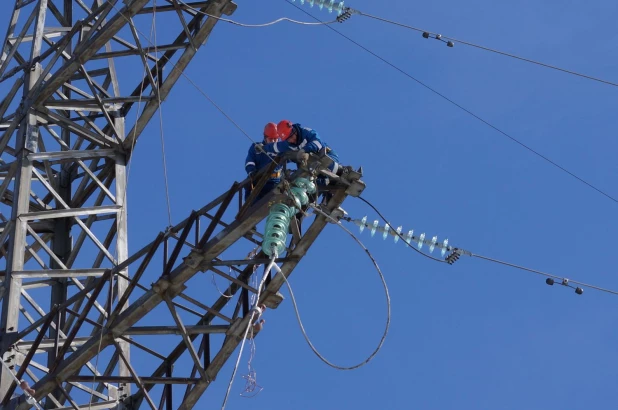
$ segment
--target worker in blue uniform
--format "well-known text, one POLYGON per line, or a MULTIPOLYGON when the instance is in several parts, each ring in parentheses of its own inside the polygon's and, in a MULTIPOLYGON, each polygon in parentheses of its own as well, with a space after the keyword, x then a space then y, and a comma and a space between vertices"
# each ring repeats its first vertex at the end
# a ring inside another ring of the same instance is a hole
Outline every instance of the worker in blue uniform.
MULTIPOLYGON (((245 169, 248 176, 252 179, 251 183, 245 187, 245 202, 257 181, 253 180, 253 176, 263 168, 272 163, 277 154, 267 152, 261 147, 277 142, 279 139, 276 123, 267 123, 264 129, 264 138, 263 143, 258 144, 254 143, 249 148, 245 163, 245 169)), ((255 199, 254 203, 263 197, 280 183, 283 165, 278 165, 271 174, 269 179, 255 199)))
MULTIPOLYGON (((290 158, 298 163, 306 161, 307 157, 309 153, 317 153, 324 148, 326 155, 334 161, 327 168, 335 174, 341 175, 345 169, 340 165, 338 155, 326 142, 321 139, 318 133, 314 130, 297 123, 293 123, 288 120, 282 120, 277 125, 277 129, 280 141, 270 143, 263 145, 263 150, 269 154, 278 155, 290 151, 296 151, 295 157, 290 158)), ((316 180, 317 186, 327 186, 330 182, 329 178, 321 175, 316 180)), ((323 195, 323 201, 328 202, 333 195, 326 191, 323 195)))
POLYGON ((328 169, 333 173, 338 174, 341 168, 338 156, 336 152, 330 148, 326 142, 322 141, 318 133, 310 128, 304 127, 299 123, 294 124, 288 120, 281 120, 276 127, 281 141, 265 144, 263 148, 267 153, 277 155, 289 151, 297 151, 296 159, 299 160, 307 153, 317 153, 325 147, 326 155, 332 159, 333 163, 329 165, 328 169))

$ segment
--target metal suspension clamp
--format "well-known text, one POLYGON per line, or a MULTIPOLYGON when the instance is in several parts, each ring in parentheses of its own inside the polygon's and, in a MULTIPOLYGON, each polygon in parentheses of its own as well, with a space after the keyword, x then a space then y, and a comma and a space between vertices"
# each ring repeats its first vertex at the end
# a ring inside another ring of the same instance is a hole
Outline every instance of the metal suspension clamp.
POLYGON ((330 217, 334 219, 329 219, 328 222, 335 223, 337 223, 342 219, 346 220, 347 215, 348 215, 346 211, 342 208, 338 207, 336 208, 330 212, 330 217))

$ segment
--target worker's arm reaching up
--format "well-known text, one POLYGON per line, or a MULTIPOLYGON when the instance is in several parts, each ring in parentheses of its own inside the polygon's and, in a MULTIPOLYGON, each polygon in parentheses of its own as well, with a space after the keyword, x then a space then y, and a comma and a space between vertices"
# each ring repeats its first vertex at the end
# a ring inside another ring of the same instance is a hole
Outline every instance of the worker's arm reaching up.
POLYGON ((261 147, 266 153, 277 154, 281 154, 290 151, 295 151, 299 149, 286 141, 277 142, 265 144, 261 147))
POLYGON ((327 144, 323 142, 320 138, 318 133, 314 130, 310 128, 300 126, 299 124, 295 124, 294 127, 297 131, 299 135, 298 141, 299 143, 299 148, 303 150, 308 153, 316 153, 320 151, 323 147, 327 147, 327 144))

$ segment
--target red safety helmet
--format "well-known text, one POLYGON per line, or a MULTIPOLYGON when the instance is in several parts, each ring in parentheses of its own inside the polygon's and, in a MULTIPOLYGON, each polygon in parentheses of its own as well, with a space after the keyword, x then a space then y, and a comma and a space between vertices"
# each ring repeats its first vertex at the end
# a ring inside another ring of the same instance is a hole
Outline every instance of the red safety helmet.
POLYGON ((292 133, 293 131, 293 124, 288 120, 283 120, 278 123, 277 128, 280 137, 282 141, 284 141, 288 139, 292 133))
POLYGON ((275 123, 269 122, 271 123, 267 123, 264 129, 264 137, 269 140, 275 140, 279 139, 279 134, 277 129, 277 125, 275 123))

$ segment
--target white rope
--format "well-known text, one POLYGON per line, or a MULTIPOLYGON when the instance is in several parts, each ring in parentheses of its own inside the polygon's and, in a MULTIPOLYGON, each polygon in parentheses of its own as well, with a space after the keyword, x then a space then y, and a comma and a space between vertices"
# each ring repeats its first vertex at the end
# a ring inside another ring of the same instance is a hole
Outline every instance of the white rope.
POLYGON ((257 373, 253 367, 252 362, 255 356, 256 352, 256 345, 252 328, 251 335, 249 340, 250 346, 250 356, 247 364, 248 370, 248 374, 242 377, 246 379, 245 390, 241 392, 240 396, 246 398, 252 398, 257 396, 263 389, 263 387, 257 384, 257 373))
MULTIPOLYGON (((242 377, 246 379, 245 389, 240 395, 245 398, 252 398, 258 395, 263 389, 262 387, 257 384, 257 373, 252 364, 254 358, 256 353, 256 346, 253 326, 249 337, 250 349, 250 356, 247 363, 248 371, 247 375, 242 377), (250 395, 243 394, 245 393, 250 395)), ((251 259, 255 259, 258 250, 261 246, 258 246, 249 253, 248 258, 251 259)), ((252 275, 250 284, 256 288, 258 287, 258 280, 257 275, 252 275)), ((254 306, 257 302, 256 294, 252 294, 250 298, 250 305, 254 306)), ((252 268, 254 274, 261 264, 255 264, 252 268)))
MULTIPOLYGON (((222 292, 218 286, 216 280, 214 273, 215 272, 211 272, 212 277, 211 280, 212 283, 215 287, 218 293, 223 297, 229 299, 233 297, 233 295, 227 295, 222 292)), ((230 276, 232 276, 232 270, 230 266, 229 271, 230 276)))
POLYGON ((278 268, 275 261, 278 256, 276 250, 275 250, 261 280, 257 289, 256 302, 256 306, 253 307, 247 327, 244 333, 241 346, 237 360, 229 383, 221 410, 225 409, 233 383, 235 377, 239 366, 247 336, 250 330, 253 328, 254 316, 258 312, 258 320, 262 313, 262 310, 257 305, 261 292, 262 287, 271 270, 274 266, 278 268))

